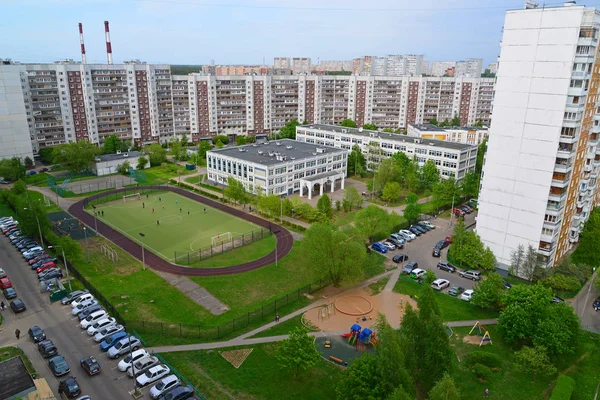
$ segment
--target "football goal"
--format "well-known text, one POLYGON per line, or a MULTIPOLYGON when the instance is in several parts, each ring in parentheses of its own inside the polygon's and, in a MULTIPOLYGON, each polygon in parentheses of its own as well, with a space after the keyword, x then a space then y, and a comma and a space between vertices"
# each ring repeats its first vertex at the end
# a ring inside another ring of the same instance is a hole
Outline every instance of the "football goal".
POLYGON ((232 237, 231 232, 226 232, 212 237, 211 243, 213 246, 217 246, 225 242, 230 242, 232 237))
POLYGON ((129 200, 140 200, 141 198, 141 194, 139 193, 133 193, 135 194, 124 195, 123 197, 123 201, 124 203, 128 201, 129 200))

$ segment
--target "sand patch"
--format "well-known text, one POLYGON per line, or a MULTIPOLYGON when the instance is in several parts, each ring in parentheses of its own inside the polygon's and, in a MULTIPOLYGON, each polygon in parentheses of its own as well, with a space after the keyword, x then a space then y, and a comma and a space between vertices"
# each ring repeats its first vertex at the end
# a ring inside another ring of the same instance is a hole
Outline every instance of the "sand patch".
POLYGON ((236 369, 240 367, 248 356, 254 350, 251 348, 249 349, 244 349, 224 351, 219 353, 222 357, 233 365, 236 369))

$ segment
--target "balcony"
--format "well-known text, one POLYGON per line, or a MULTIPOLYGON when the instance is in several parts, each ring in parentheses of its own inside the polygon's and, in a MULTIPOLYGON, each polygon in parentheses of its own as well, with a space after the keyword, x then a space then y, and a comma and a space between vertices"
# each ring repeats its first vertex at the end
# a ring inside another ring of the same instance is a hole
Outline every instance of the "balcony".
POLYGON ((561 188, 552 186, 550 190, 548 199, 549 201, 562 202, 567 195, 567 191, 566 188, 561 188))
POLYGON ((561 135, 559 139, 559 142, 562 144, 572 144, 577 142, 577 136, 573 136, 561 135))
POLYGON ((540 241, 538 249, 541 254, 549 256, 555 248, 555 244, 550 242, 548 242, 540 241))
POLYGON ((570 178, 570 174, 560 173, 555 172, 553 175, 552 184, 553 187, 564 188, 568 186, 570 178))
POLYGON ((573 145, 564 144, 560 144, 557 153, 557 157, 564 159, 569 159, 573 157, 575 153, 573 145))

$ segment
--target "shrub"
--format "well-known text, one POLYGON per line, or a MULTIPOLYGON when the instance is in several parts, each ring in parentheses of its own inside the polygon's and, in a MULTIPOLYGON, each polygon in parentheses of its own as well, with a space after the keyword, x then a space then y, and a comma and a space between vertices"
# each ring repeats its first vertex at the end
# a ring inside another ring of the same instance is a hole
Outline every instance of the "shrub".
POLYGON ((581 288, 581 284, 579 280, 575 277, 571 276, 566 276, 560 273, 557 273, 544 279, 542 282, 543 286, 549 287, 555 290, 559 290, 569 292, 573 292, 581 288))
POLYGON ((502 358, 495 354, 482 351, 472 351, 468 357, 468 365, 481 364, 488 367, 493 368, 500 368, 502 365, 502 358))
POLYGON ((551 395, 550 400, 570 400, 573 391, 575 387, 575 381, 570 377, 566 375, 561 375, 557 380, 554 388, 551 395))
POLYGON ((44 147, 39 150, 39 155, 44 164, 49 164, 53 163, 54 156, 53 151, 54 153, 54 147, 44 147))
POLYGON ((226 145, 229 143, 229 139, 228 136, 224 135, 217 135, 213 137, 213 142, 216 146, 218 140, 219 141, 224 145, 226 145))
POLYGON ((489 380, 492 374, 492 372, 490 368, 484 365, 477 363, 473 366, 473 371, 478 378, 484 380, 489 380))
POLYGON ((117 169, 119 173, 123 175, 127 175, 129 170, 131 167, 131 165, 129 161, 125 161, 124 163, 119 165, 117 169))

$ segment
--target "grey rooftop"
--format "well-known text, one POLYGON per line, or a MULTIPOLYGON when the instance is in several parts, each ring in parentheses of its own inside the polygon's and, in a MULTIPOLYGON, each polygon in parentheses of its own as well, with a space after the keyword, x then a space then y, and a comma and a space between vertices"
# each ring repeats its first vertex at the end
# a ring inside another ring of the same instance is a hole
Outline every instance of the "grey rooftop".
POLYGON ((211 150, 207 153, 226 156, 239 159, 250 162, 265 165, 275 165, 280 163, 312 158, 318 155, 348 153, 348 150, 296 141, 289 139, 281 139, 259 144, 253 144, 211 150))
POLYGON ((99 155, 97 158, 102 162, 117 160, 121 160, 121 159, 125 161, 130 158, 134 158, 144 156, 144 153, 137 151, 132 151, 128 152, 123 152, 120 154, 113 154, 99 155))

